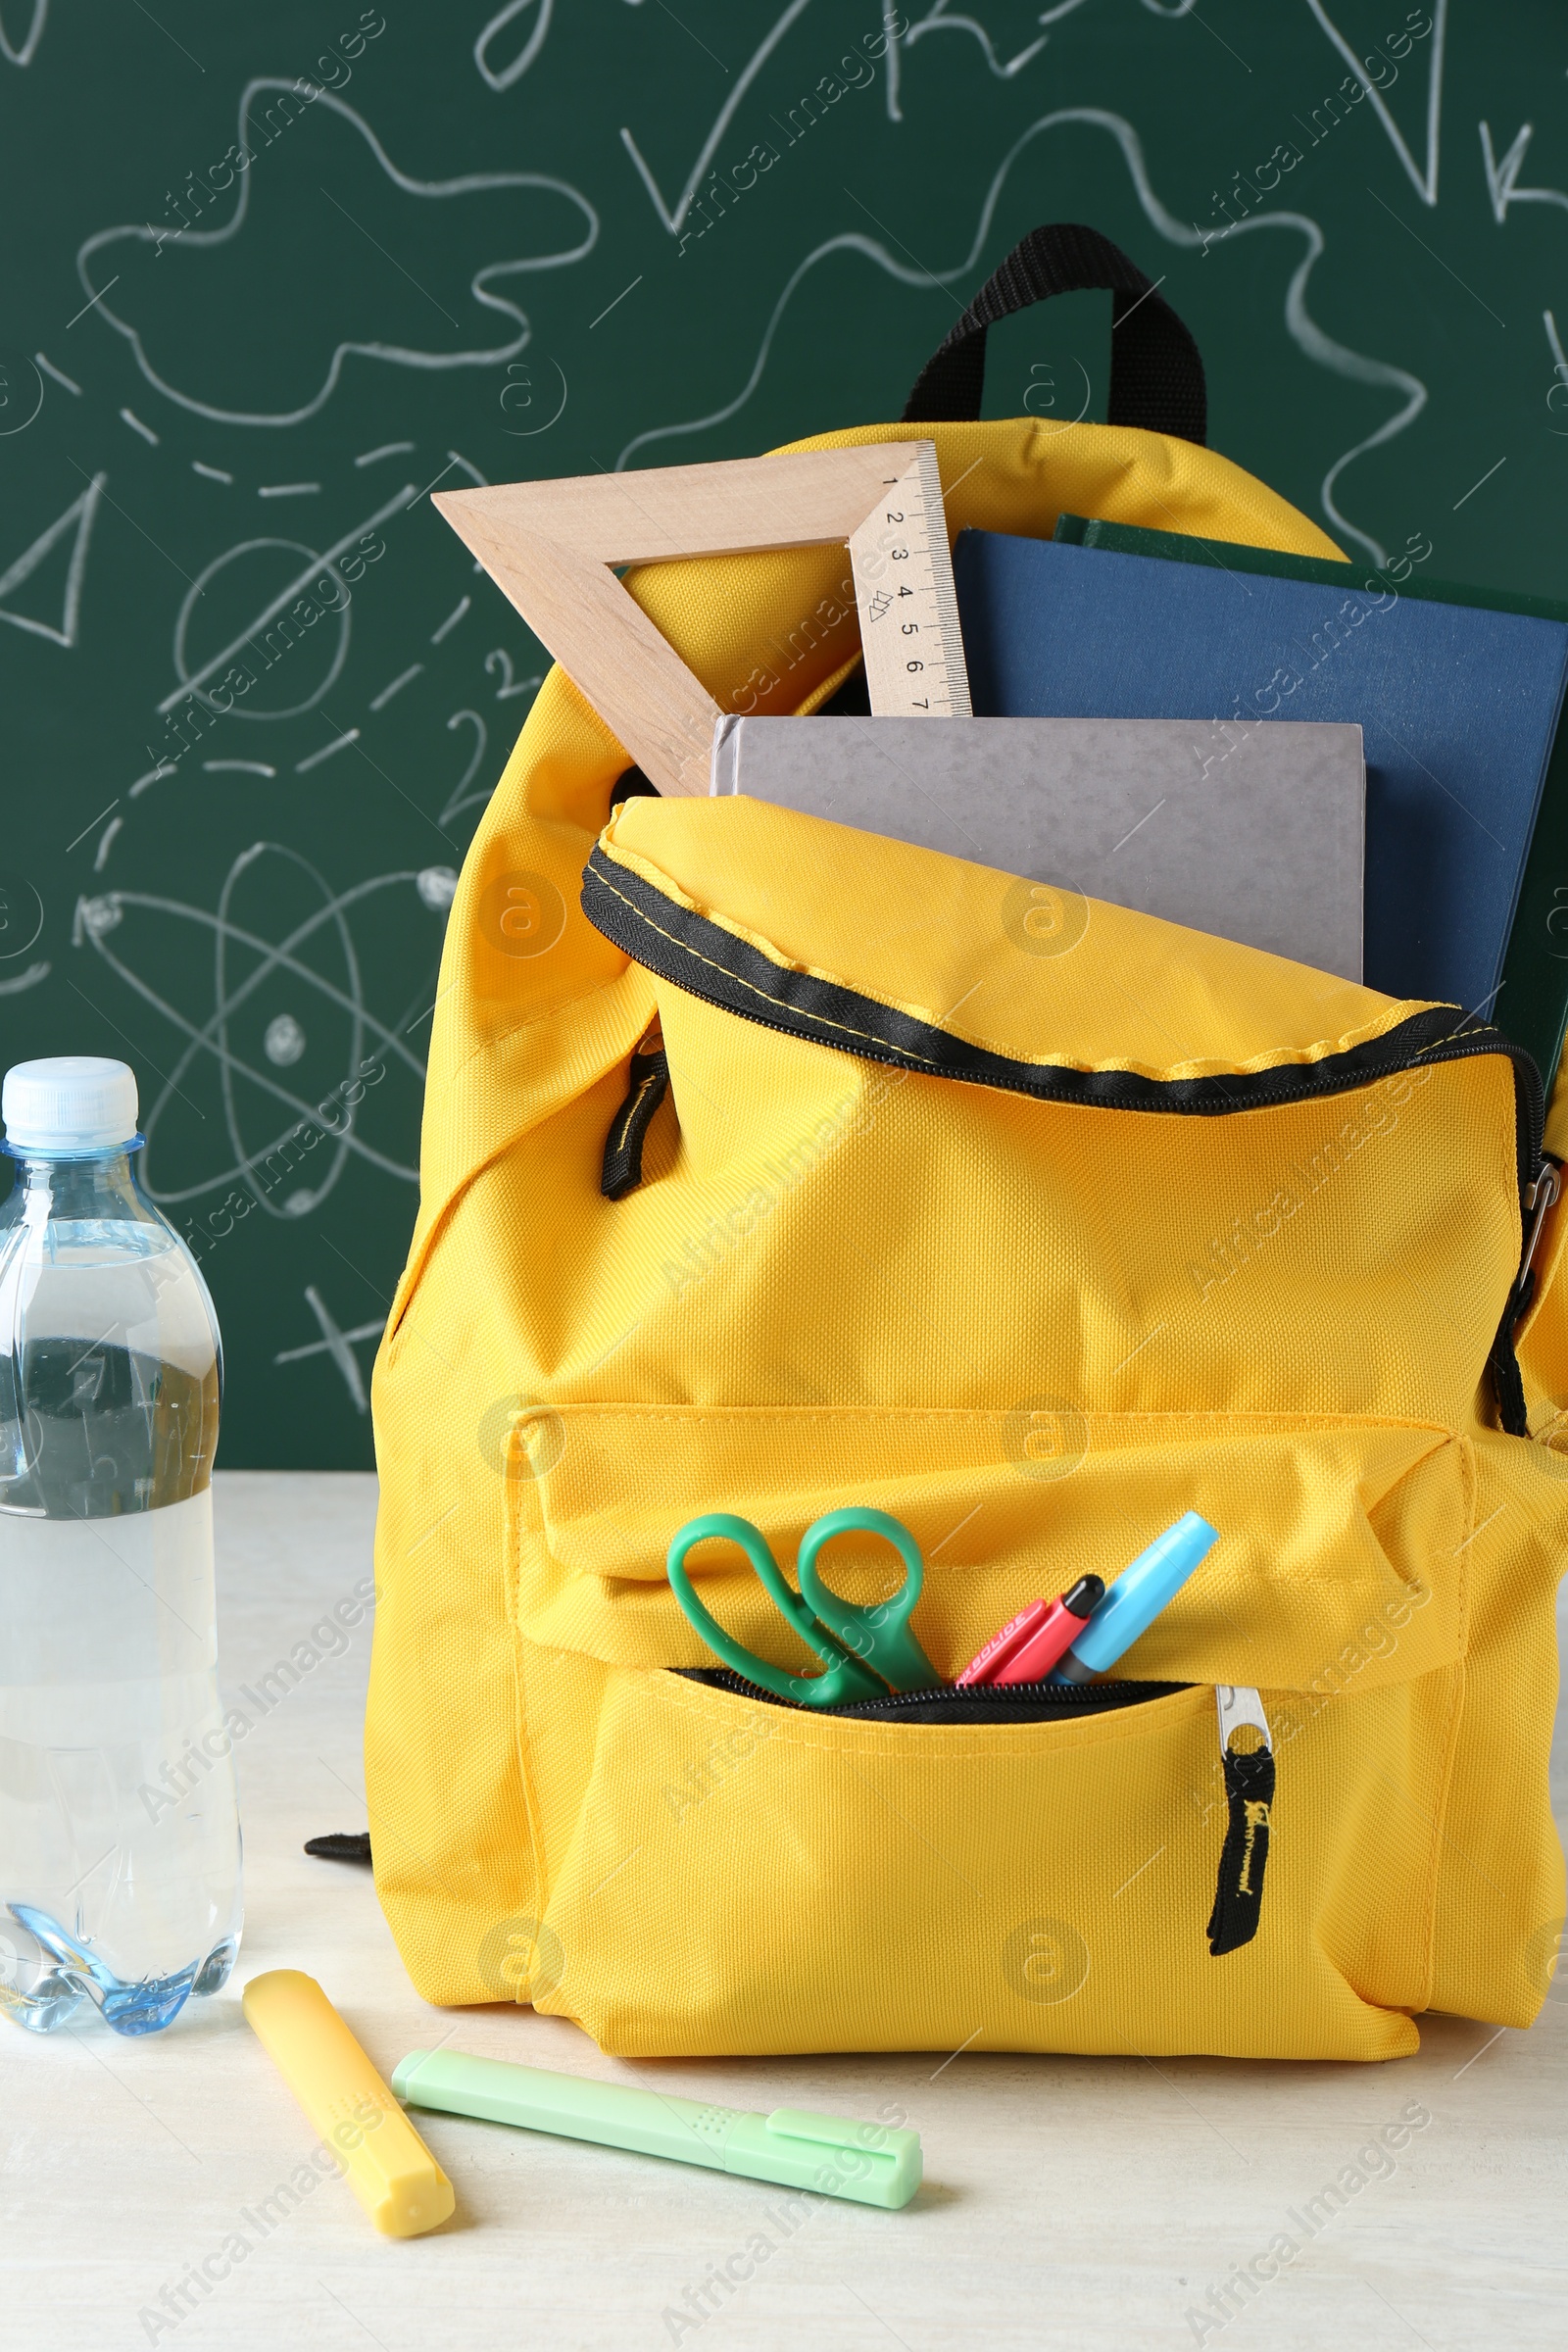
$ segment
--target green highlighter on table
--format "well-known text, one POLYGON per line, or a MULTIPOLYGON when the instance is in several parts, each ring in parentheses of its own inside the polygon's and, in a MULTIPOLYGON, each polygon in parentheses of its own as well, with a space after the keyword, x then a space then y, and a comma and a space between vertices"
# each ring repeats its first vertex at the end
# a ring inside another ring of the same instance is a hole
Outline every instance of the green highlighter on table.
POLYGON ((712 1651, 745 1679, 779 1697, 819 1708, 886 1696, 887 1692, 934 1689, 943 1681, 907 1625, 923 1587, 923 1560, 912 1535, 897 1518, 873 1508, 854 1506, 831 1511, 815 1521, 803 1536, 797 1563, 800 1592, 788 1586, 761 1533, 752 1523, 728 1513, 710 1513, 690 1521, 675 1537, 666 1559, 669 1584, 685 1615, 712 1651), (685 1565, 688 1553, 701 1542, 718 1540, 738 1544, 788 1625, 823 1662, 824 1672, 815 1676, 795 1675, 752 1653, 720 1627, 697 1595, 685 1565), (816 1567, 818 1552, 835 1537, 852 1533, 870 1534, 891 1543, 905 1563, 906 1580, 890 1600, 870 1605, 848 1603, 824 1584, 816 1567))
POLYGON ((624 2149, 891 2210, 906 2206, 921 2182, 923 2153, 915 2131, 791 2108, 763 2116, 621 2082, 606 2082, 443 2049, 410 2052, 393 2073, 392 2088, 408 2104, 624 2149))

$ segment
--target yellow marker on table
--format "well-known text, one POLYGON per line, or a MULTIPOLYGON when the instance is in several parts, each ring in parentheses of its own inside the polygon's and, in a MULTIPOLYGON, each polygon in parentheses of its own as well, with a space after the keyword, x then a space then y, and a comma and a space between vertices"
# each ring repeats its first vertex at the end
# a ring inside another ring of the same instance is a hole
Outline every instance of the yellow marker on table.
POLYGON ((356 2196, 380 2231, 402 2238, 425 2232, 448 2219, 456 2207, 452 2184, 316 1980, 301 1972, 283 1968, 252 1978, 243 1994, 243 2012, 310 2120, 338 2160, 356 2196))

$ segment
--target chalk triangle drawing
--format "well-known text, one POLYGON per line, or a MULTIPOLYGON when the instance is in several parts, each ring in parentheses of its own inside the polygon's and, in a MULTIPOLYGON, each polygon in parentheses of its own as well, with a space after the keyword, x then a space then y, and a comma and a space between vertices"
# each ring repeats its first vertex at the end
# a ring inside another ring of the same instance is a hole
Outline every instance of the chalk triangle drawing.
MULTIPOLYGON (((1431 208, 1438 202, 1442 94, 1447 0, 1432 0, 1426 110, 1425 167, 1420 169, 1382 93, 1367 71, 1366 53, 1359 57, 1329 15, 1323 0, 1306 0, 1311 13, 1360 83, 1418 196, 1431 208)), ((1396 72, 1414 62, 1418 53, 1413 46, 1396 72)))
POLYGON ((4 19, 0 16, 0 55, 19 68, 28 67, 36 51, 47 21, 50 0, 33 0, 31 22, 20 44, 14 44, 5 27, 4 19))
POLYGON ((919 442, 904 441, 656 469, 435 492, 430 500, 662 794, 707 796, 717 704, 615 576, 615 566, 695 557, 846 544, 916 454, 919 442))
POLYGON ((67 567, 59 625, 0 604, 0 619, 69 650, 76 644, 81 588, 94 519, 108 476, 100 471, 69 508, 0 574, 0 601, 27 580, 74 525, 74 538, 67 567))

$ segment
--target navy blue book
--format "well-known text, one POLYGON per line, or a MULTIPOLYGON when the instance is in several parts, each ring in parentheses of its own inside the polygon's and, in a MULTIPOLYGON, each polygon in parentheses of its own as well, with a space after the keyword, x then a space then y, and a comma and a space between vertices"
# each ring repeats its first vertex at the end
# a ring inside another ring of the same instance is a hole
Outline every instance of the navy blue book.
POLYGON ((1546 617, 1373 592, 1359 568, 1347 565, 1345 587, 1046 541, 969 530, 956 541, 956 580, 975 714, 1210 719, 1234 729, 1273 717, 1360 723, 1367 766, 1364 963, 1365 984, 1394 996, 1452 1003, 1491 1018, 1568 678, 1568 623, 1546 617))

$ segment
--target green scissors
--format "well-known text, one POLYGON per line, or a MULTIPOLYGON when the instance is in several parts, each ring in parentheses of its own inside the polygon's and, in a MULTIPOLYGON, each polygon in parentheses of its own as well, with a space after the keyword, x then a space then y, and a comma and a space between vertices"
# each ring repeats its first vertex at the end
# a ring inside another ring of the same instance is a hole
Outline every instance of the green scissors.
POLYGON ((748 1680, 778 1696, 818 1708, 937 1686, 941 1680, 907 1624, 922 1590, 924 1564, 913 1537, 899 1520, 874 1508, 851 1507, 834 1510, 817 1519, 803 1538, 797 1563, 801 1593, 789 1588, 760 1532, 748 1521, 727 1513, 709 1513, 689 1522, 675 1537, 667 1556, 668 1581, 688 1620, 717 1656, 748 1680), (824 1663, 820 1676, 796 1676, 755 1655, 724 1632, 698 1597, 684 1562, 698 1543, 715 1539, 737 1544, 787 1623, 824 1663), (824 1586, 815 1564, 824 1544, 847 1532, 869 1533, 892 1543, 907 1571, 900 1591, 885 1602, 868 1605, 850 1604, 824 1586))

